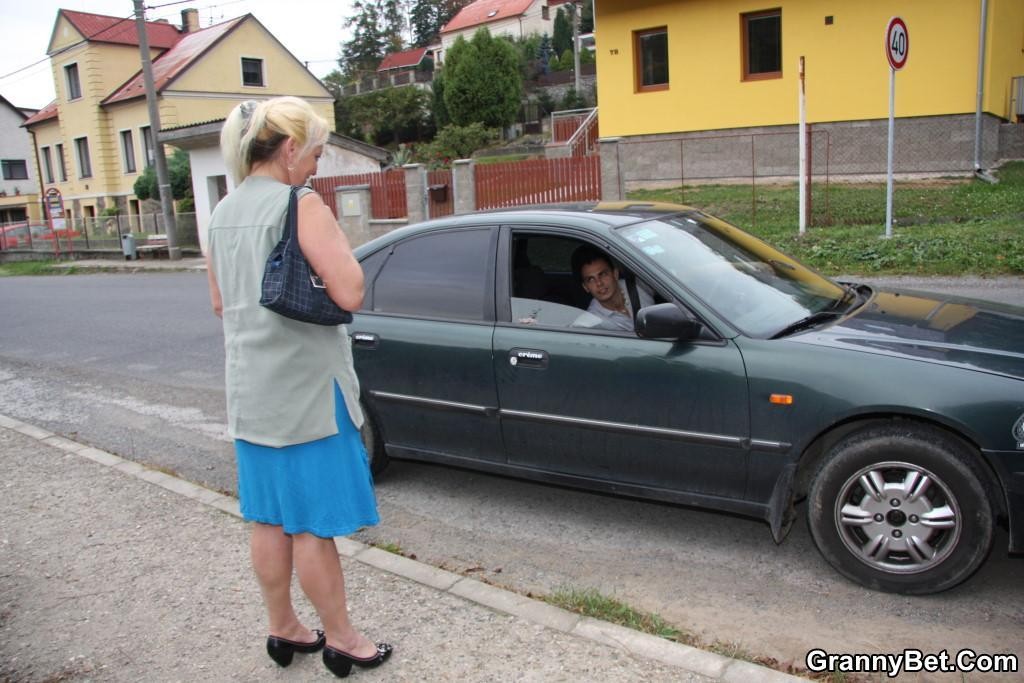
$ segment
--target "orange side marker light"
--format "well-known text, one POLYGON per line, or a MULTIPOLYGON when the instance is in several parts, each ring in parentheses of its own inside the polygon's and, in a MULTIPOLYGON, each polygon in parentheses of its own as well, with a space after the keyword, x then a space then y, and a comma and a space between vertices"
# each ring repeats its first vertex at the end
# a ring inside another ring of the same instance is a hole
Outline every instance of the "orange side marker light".
POLYGON ((769 402, 773 404, 782 405, 793 405, 793 396, 786 394, 771 394, 769 398, 769 402))

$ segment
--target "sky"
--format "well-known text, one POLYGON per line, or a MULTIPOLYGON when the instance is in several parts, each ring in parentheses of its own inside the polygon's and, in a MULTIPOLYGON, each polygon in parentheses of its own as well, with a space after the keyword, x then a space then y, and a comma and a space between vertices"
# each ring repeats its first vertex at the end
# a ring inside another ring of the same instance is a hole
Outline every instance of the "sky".
MULTIPOLYGON (((147 0, 147 20, 166 18, 173 24, 180 25, 182 8, 198 9, 202 28, 248 13, 252 14, 300 61, 309 62, 308 67, 315 76, 322 77, 335 68, 341 42, 350 36, 343 27, 352 3, 348 0, 225 0, 216 5, 210 0, 196 0, 192 2, 174 2, 170 0, 147 0)), ((18 107, 41 108, 54 99, 53 82, 46 51, 59 8, 120 17, 133 16, 133 0, 0 0, 0 95, 18 107)))

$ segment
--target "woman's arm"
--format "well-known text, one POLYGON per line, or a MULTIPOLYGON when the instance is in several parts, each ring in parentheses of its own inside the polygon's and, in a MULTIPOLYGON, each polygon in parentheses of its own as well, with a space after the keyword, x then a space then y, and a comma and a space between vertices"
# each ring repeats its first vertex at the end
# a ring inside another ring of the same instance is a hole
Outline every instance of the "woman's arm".
POLYGON ((298 234, 300 248, 310 265, 325 283, 328 295, 341 308, 348 311, 356 311, 362 306, 364 292, 364 276, 360 265, 354 256, 349 241, 339 226, 333 214, 316 192, 309 192, 298 201, 298 234))
POLYGON ((211 302, 214 313, 219 317, 223 317, 223 306, 221 294, 213 271, 212 264, 209 254, 206 254, 206 264, 208 280, 209 285, 211 302))

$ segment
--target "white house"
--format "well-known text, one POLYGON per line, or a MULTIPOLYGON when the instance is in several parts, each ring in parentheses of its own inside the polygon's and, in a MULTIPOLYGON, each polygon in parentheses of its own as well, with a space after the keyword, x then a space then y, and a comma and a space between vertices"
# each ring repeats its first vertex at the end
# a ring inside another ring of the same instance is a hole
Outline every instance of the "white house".
POLYGON ((549 7, 548 0, 477 0, 462 8, 440 31, 441 50, 435 54, 436 63, 443 63, 443 56, 461 35, 469 41, 475 32, 485 26, 493 36, 507 36, 514 39, 536 34, 545 34, 552 35, 556 10, 555 6, 549 7))
POLYGON ((21 126, 35 110, 27 110, 16 107, 0 95, 0 225, 12 222, 24 221, 28 218, 38 219, 40 214, 38 205, 39 193, 39 184, 30 132, 21 126))
MULTIPOLYGON (((189 153, 196 218, 201 249, 205 253, 207 232, 210 216, 214 207, 235 185, 226 168, 219 147, 219 137, 224 120, 218 120, 162 130, 159 134, 159 140, 164 143, 185 150, 189 153)), ((318 165, 318 177, 378 172, 387 159, 387 151, 332 132, 318 165)))

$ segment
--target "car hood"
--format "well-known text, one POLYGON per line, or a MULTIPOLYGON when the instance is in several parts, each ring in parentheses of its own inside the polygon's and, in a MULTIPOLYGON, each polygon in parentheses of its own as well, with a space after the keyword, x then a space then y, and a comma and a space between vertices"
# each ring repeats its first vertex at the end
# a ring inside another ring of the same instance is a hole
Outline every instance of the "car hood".
POLYGON ((939 363, 1024 379, 1024 308, 991 302, 939 294, 907 290, 874 289, 873 296, 864 304, 834 325, 794 338, 805 343, 822 344, 939 363))

